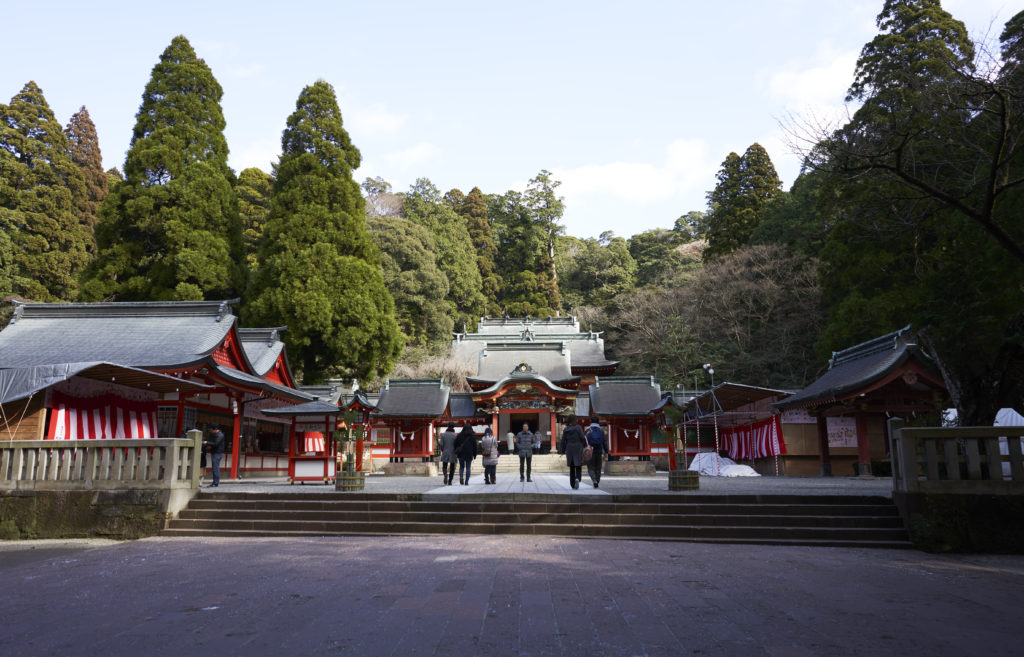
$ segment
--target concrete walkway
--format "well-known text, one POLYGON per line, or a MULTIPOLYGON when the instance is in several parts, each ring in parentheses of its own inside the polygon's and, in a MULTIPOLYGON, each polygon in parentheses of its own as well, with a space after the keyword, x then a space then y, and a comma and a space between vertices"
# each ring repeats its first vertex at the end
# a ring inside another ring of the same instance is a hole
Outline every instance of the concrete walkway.
POLYGON ((0 551, 1 654, 22 657, 144 655, 148 657, 350 655, 358 657, 569 656, 591 657, 654 656, 828 657, 1020 655, 1024 632, 1019 616, 1024 579, 1024 557, 948 557, 905 551, 689 544, 557 537, 448 535, 440 536, 285 539, 150 539, 11 560, 11 551, 0 551))

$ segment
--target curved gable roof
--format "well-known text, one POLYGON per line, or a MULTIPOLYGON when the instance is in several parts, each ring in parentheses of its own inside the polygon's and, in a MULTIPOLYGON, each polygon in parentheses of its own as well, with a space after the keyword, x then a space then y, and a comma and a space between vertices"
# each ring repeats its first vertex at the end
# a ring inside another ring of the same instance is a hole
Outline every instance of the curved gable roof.
POLYGON ((203 360, 220 346, 237 321, 229 307, 238 300, 224 301, 99 303, 17 303, 11 323, 0 334, 0 367, 28 367, 47 364, 102 361, 143 368, 168 368, 188 365, 203 360))
POLYGON ((255 373, 261 376, 265 375, 274 367, 284 350, 284 344, 279 338, 280 333, 286 327, 277 327, 275 328, 239 328, 238 332, 242 347, 246 356, 251 364, 255 373))

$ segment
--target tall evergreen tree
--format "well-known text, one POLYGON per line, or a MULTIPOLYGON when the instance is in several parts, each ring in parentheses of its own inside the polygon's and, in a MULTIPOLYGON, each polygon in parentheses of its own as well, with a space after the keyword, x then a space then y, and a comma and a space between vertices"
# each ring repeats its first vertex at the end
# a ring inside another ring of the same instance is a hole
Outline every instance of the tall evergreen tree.
POLYGON ((225 123, 220 104, 222 89, 203 60, 198 57, 186 38, 178 35, 163 52, 144 91, 124 169, 125 182, 115 186, 101 205, 97 229, 98 257, 88 272, 83 288, 90 298, 181 300, 215 299, 236 296, 244 287, 245 265, 237 200, 233 191, 234 175, 227 165, 228 149, 223 132, 225 123))
POLYGON ((81 223, 85 224, 91 237, 98 220, 98 207, 108 192, 108 177, 102 166, 102 158, 95 126, 86 107, 82 106, 71 118, 64 131, 68 141, 72 161, 77 165, 83 176, 85 194, 76 199, 81 223))
POLYGON ((500 302, 502 314, 517 316, 552 316, 561 311, 561 298, 556 278, 552 273, 557 261, 549 248, 551 229, 535 211, 535 204, 526 199, 524 194, 516 191, 509 191, 505 195, 488 197, 488 216, 493 217, 497 250, 497 270, 503 284, 500 302))
POLYGON ((709 210, 706 219, 706 237, 709 242, 704 256, 710 259, 729 253, 746 244, 763 217, 766 205, 781 191, 781 182, 767 153, 759 143, 753 143, 741 157, 731 152, 724 161, 716 177, 718 182, 714 190, 708 193, 709 210))
POLYGON ((333 87, 321 80, 302 89, 282 136, 282 154, 277 168, 271 203, 258 254, 259 265, 251 284, 244 313, 249 324, 286 325, 285 343, 305 382, 313 383, 335 375, 363 378, 387 375, 402 350, 402 339, 394 315, 394 303, 384 284, 381 269, 381 255, 366 228, 364 200, 352 173, 359 165, 361 156, 344 127, 333 87))
POLYGON ((448 279, 450 312, 456 327, 473 326, 486 311, 487 300, 481 292, 482 282, 466 221, 443 200, 438 189, 427 178, 420 178, 403 197, 402 216, 430 230, 436 245, 437 265, 448 279))
POLYGON ((962 423, 990 425, 999 407, 1018 403, 1024 395, 1024 341, 1024 288, 1014 282, 1024 281, 1024 231, 1019 220, 1023 123, 1011 99, 1021 97, 1021 90, 1000 77, 975 74, 974 48, 962 23, 944 11, 937 0, 888 0, 878 18, 879 34, 862 51, 849 99, 864 101, 849 123, 822 141, 808 162, 829 176, 821 199, 827 199, 837 220, 822 252, 824 289, 831 309, 824 348, 838 348, 912 322, 922 344, 939 366, 962 423))
POLYGON ((250 272, 255 269, 257 262, 257 251, 269 208, 273 180, 273 176, 254 166, 243 170, 239 175, 235 190, 238 201, 239 215, 241 219, 247 266, 250 272))
POLYGON ((487 204, 485 196, 478 187, 474 187, 467 196, 465 196, 457 210, 461 216, 465 219, 468 231, 477 255, 477 264, 482 282, 482 291, 487 301, 487 314, 494 316, 501 312, 499 301, 502 289, 502 281, 496 270, 497 248, 494 240, 492 228, 487 213, 487 204))
POLYGON ((396 318, 408 344, 422 346, 449 342, 455 322, 448 311, 449 280, 438 267, 435 258, 435 244, 433 236, 428 229, 402 217, 375 217, 367 220, 368 229, 382 255, 382 267, 385 284, 394 300, 396 318))
POLYGON ((80 220, 74 200, 85 196, 82 173, 72 160, 67 140, 38 86, 30 81, 7 105, 0 105, 0 216, 11 250, 3 265, 6 269, 0 277, 7 280, 10 292, 39 301, 73 301, 78 295, 77 275, 88 262, 89 232, 80 220))

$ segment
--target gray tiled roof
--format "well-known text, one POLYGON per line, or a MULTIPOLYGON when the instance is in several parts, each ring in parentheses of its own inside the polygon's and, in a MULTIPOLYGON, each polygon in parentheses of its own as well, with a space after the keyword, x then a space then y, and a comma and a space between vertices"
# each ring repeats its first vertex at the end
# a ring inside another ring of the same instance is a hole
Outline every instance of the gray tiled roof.
POLYGON ((653 381, 653 377, 598 377, 597 381, 590 386, 590 401, 593 413, 600 416, 619 415, 646 415, 662 403, 661 387, 653 381))
POLYGON ((381 415, 396 417, 437 417, 443 415, 448 403, 450 388, 440 379, 401 379, 389 381, 381 391, 376 406, 381 415))
POLYGON ((219 346, 237 320, 230 310, 231 301, 203 302, 71 303, 38 303, 18 304, 11 322, 0 334, 0 368, 75 362, 102 361, 144 368, 156 368, 186 365, 201 361, 219 346))
POLYGON ((175 392, 183 390, 198 391, 211 390, 213 386, 164 375, 146 370, 108 363, 89 362, 40 365, 26 368, 0 369, 0 403, 7 403, 28 397, 58 383, 74 377, 78 377, 106 381, 116 380, 120 385, 159 392, 175 392))
POLYGON ((300 390, 281 385, 258 376, 220 365, 215 363, 212 368, 225 377, 239 383, 257 387, 267 392, 298 401, 312 401, 314 396, 300 390))
POLYGON ((571 364, 573 368, 581 367, 609 367, 618 365, 618 361, 610 361, 605 357, 603 339, 595 339, 591 340, 576 340, 567 342, 566 344, 570 351, 571 364))
POLYGON ((509 344, 491 344, 479 353, 478 379, 495 381, 509 374, 518 366, 524 362, 532 368, 534 372, 552 381, 569 379, 573 376, 571 371, 569 353, 560 342, 551 343, 545 342, 522 342, 509 344))
POLYGON ((882 378, 913 356, 925 362, 926 358, 917 346, 907 327, 900 330, 833 354, 829 371, 806 387, 774 405, 780 409, 815 406, 820 403, 828 403, 882 378))
POLYGON ((279 334, 285 327, 275 328, 239 328, 238 332, 242 347, 256 374, 264 375, 273 368, 284 349, 284 344, 279 338, 279 334))
POLYGON ((468 418, 476 416, 476 406, 470 393, 451 393, 448 405, 449 413, 452 418, 468 418))
POLYGON ((522 331, 527 329, 535 334, 579 332, 579 325, 575 317, 568 316, 563 317, 533 318, 526 317, 498 318, 483 317, 478 323, 477 332, 483 334, 504 334, 513 333, 518 334, 522 331))
POLYGON ((269 409, 262 409, 260 412, 271 415, 294 416, 307 415, 339 415, 346 412, 335 404, 319 400, 315 400, 296 405, 269 409))

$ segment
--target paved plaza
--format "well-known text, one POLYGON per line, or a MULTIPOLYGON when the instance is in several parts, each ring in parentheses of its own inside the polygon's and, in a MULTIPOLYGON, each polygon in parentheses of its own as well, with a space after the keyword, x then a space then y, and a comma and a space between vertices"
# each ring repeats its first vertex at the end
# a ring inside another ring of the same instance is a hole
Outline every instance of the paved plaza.
POLYGON ((574 655, 582 657, 647 655, 828 656, 929 655, 1020 655, 1024 632, 1019 619, 1024 584, 1024 556, 936 556, 913 551, 719 545, 552 537, 459 535, 325 539, 149 539, 131 542, 59 541, 0 544, 1 618, 0 654, 21 657, 85 656, 280 655, 433 656, 574 655))

